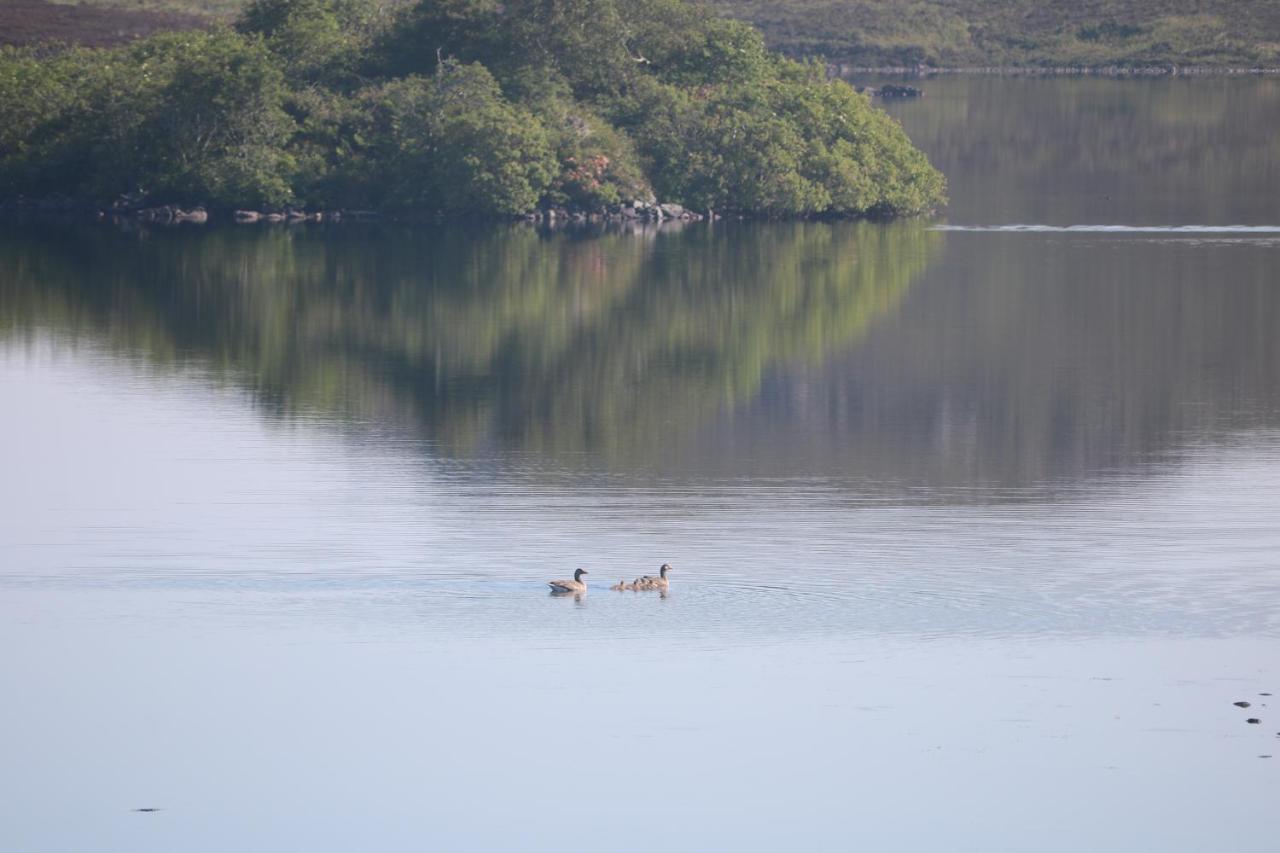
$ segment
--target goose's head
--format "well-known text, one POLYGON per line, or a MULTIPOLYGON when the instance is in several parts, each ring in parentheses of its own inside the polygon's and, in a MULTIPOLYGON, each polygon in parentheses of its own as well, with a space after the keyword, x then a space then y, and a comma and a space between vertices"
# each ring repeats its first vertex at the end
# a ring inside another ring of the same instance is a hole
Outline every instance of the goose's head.
POLYGON ((672 570, 672 567, 668 564, 664 563, 660 569, 660 577, 666 578, 668 571, 672 570))
POLYGON ((580 569, 575 570, 574 577, 574 581, 580 581, 582 576, 590 573, 587 570, 579 568, 580 569))

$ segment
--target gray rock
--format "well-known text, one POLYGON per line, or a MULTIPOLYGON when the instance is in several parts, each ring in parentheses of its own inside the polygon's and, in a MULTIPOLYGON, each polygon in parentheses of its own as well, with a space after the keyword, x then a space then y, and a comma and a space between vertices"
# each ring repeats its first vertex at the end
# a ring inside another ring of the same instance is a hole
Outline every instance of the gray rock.
POLYGON ((147 208, 136 211, 135 216, 143 222, 162 224, 169 224, 180 221, 179 217, 182 212, 172 205, 164 205, 159 207, 147 208))

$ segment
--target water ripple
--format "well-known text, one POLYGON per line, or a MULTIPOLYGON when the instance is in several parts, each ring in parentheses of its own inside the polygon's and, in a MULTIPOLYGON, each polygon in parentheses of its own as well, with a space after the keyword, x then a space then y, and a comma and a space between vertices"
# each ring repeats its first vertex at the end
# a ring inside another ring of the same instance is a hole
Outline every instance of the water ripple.
POLYGON ((1280 234, 1280 225, 1196 225, 1164 226, 1141 226, 1102 224, 1084 224, 1064 226, 1036 224, 976 225, 941 224, 932 226, 930 230, 956 232, 1067 233, 1115 233, 1170 234, 1280 234))

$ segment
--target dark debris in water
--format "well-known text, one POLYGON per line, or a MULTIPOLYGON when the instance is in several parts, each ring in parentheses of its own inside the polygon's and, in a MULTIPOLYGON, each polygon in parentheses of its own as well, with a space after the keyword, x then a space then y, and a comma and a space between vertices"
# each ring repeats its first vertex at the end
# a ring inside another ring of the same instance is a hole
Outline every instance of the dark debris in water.
POLYGON ((1245 723, 1252 724, 1261 724, 1261 720, 1258 718, 1248 718, 1245 723))
POLYGON ((1251 702, 1241 700, 1233 703, 1234 706, 1241 708, 1247 708, 1251 706, 1251 702))
POLYGON ((139 808, 133 809, 134 812, 141 813, 153 813, 161 811, 163 809, 152 807, 145 807, 143 808, 139 808))

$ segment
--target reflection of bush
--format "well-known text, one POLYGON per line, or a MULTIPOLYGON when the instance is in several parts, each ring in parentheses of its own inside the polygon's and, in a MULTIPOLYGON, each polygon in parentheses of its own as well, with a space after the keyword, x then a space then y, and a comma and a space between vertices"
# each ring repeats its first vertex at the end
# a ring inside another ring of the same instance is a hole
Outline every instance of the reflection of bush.
POLYGON ((917 227, 836 226, 821 224, 738 229, 722 235, 690 234, 648 258, 644 273, 647 285, 633 289, 600 321, 582 329, 559 369, 532 376, 519 412, 527 416, 519 442, 535 446, 606 447, 613 451, 670 444, 671 433, 687 427, 691 419, 755 395, 767 367, 784 361, 815 360, 857 339, 870 321, 896 305, 909 281, 924 268, 937 235, 917 227))
POLYGON ((1262 241, 1208 244, 1174 239, 1068 238, 1013 234, 956 236, 946 244, 946 260, 914 282, 909 301, 892 323, 877 323, 860 343, 818 368, 786 370, 768 384, 768 394, 675 455, 671 470, 695 467, 699 474, 740 475, 744 447, 752 448, 751 471, 758 476, 841 478, 862 488, 922 483, 935 492, 928 500, 989 500, 997 488, 1018 499, 1043 499, 1048 491, 1094 478, 1170 471, 1168 465, 1215 445, 1249 444, 1249 432, 1280 428, 1280 292, 1274 285, 1275 250, 1262 241))
POLYGON ((0 329, 7 335, 41 326, 137 353, 156 365, 197 365, 250 388, 265 408, 278 413, 305 411, 367 422, 408 424, 457 453, 494 438, 513 448, 622 451, 665 441, 664 434, 754 394, 767 367, 778 362, 814 359, 857 338, 873 318, 893 307, 912 278, 925 266, 937 236, 915 225, 800 223, 682 231, 655 235, 545 236, 528 229, 338 232, 220 230, 202 236, 168 233, 132 236, 97 230, 77 235, 24 233, 0 238, 0 329))

